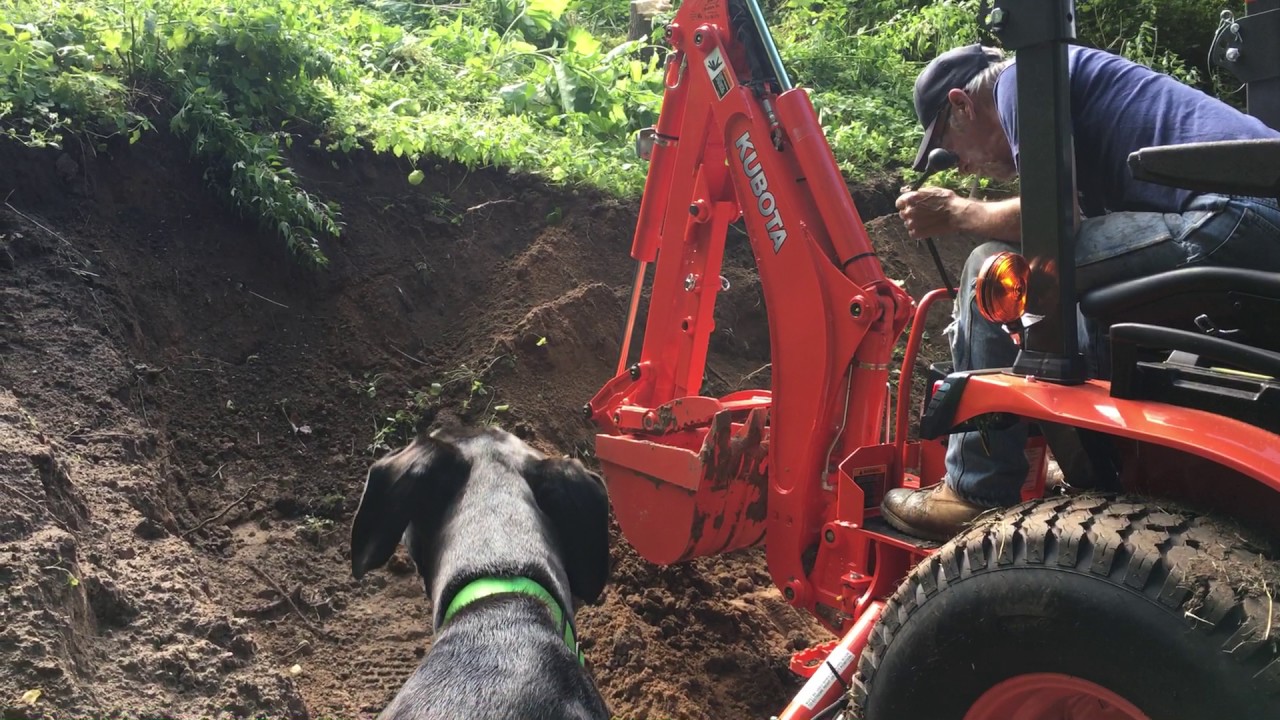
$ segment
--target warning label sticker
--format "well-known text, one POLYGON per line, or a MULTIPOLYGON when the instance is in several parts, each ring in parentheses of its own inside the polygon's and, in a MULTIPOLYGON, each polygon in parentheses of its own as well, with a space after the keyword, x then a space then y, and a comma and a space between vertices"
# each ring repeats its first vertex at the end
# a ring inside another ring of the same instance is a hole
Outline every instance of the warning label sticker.
POLYGON ((719 99, 723 99, 732 87, 732 80, 726 71, 726 65, 720 49, 716 47, 708 54, 705 60, 705 65, 713 87, 719 99))

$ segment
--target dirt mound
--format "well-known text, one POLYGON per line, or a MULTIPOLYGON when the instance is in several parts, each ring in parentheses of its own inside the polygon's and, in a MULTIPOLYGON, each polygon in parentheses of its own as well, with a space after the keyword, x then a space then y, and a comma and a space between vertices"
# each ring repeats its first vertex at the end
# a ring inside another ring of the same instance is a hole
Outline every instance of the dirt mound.
MULTIPOLYGON (((272 239, 227 214, 173 141, 153 136, 133 147, 76 159, 0 145, 0 304, 0 694, 4 717, 201 716, 354 717, 374 714, 403 683, 430 644, 429 606, 405 558, 358 583, 350 579, 346 531, 372 458, 437 419, 500 423, 547 450, 591 459, 592 433, 577 411, 615 370, 634 265, 628 256, 636 206, 587 193, 565 193, 507 173, 435 167, 421 186, 409 187, 395 161, 300 155, 295 160, 308 187, 342 203, 346 233, 326 248, 332 266, 319 272, 299 268, 272 239)), ((800 684, 785 667, 791 651, 826 638, 819 626, 785 605, 771 585, 758 550, 661 569, 645 563, 616 537, 613 581, 600 605, 580 612, 586 655, 616 716, 630 718, 765 716, 782 708, 800 684)), ((767 383, 768 337, 758 285, 743 238, 731 239, 708 387, 767 383)))

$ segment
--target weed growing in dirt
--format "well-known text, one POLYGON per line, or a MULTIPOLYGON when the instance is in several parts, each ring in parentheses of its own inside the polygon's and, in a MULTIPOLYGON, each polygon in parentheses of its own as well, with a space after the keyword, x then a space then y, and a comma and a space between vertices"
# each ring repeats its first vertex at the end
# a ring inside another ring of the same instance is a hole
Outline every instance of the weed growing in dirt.
POLYGON ((497 391, 487 380, 489 373, 501 364, 514 363, 513 359, 506 355, 498 355, 481 367, 473 367, 465 363, 443 374, 440 381, 434 382, 425 388, 409 392, 399 407, 374 421, 372 438, 365 451, 371 454, 385 452, 408 443, 436 413, 440 408, 452 406, 457 414, 480 425, 499 425, 513 410, 509 403, 497 402, 497 391))
POLYGON ((59 565, 43 566, 43 570, 58 571, 65 575, 68 587, 74 588, 80 585, 80 579, 69 570, 59 565))
POLYGON ((407 444, 415 435, 418 425, 429 403, 427 393, 418 392, 411 395, 406 407, 399 408, 392 414, 374 422, 374 430, 372 438, 365 451, 371 454, 379 454, 407 444))
POLYGON ((325 538, 342 529, 333 519, 311 515, 306 515, 296 530, 297 536, 319 547, 325 538))
POLYGON ((331 529, 335 526, 335 521, 327 518, 308 515, 304 517, 302 525, 307 531, 319 534, 323 533, 331 529))
POLYGON ((353 378, 347 381, 352 390, 359 395, 372 399, 376 397, 377 393, 377 386, 385 377, 385 373, 379 373, 365 372, 360 380, 353 378))

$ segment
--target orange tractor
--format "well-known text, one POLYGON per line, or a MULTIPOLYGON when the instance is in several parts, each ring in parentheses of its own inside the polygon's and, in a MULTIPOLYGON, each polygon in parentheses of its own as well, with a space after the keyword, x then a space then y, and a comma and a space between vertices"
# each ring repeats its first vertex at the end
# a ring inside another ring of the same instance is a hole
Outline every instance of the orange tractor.
MULTIPOLYGON (((814 615, 837 639, 794 655, 791 668, 809 680, 778 717, 787 720, 851 717, 934 720, 1280 718, 1280 612, 1272 611, 1280 570, 1271 547, 1280 503, 1280 276, 1243 270, 1201 268, 1158 274, 1077 297, 1073 289, 1071 137, 1065 47, 1075 38, 1071 0, 998 0, 986 20, 1005 46, 1017 52, 1021 112, 1023 253, 990 265, 978 296, 983 311, 1017 329, 1021 351, 1012 369, 930 375, 918 442, 909 436, 909 392, 927 311, 949 291, 935 290, 916 302, 884 273, 805 91, 792 86, 756 0, 684 0, 666 31, 670 46, 660 120, 637 141, 650 166, 631 252, 640 263, 618 371, 584 409, 600 430, 596 447, 621 530, 643 558, 662 565, 764 544, 770 576, 789 603, 814 615), (897 533, 879 515, 886 490, 938 483, 948 434, 1025 418, 1073 446, 1084 460, 1066 488, 1046 492, 1044 440, 1032 438, 1024 504, 994 515, 941 546, 897 533), (746 226, 765 298, 771 339, 772 387, 707 398, 700 393, 728 225, 741 220, 746 226), (1114 370, 1109 381, 1085 378, 1077 342, 1077 308, 1109 329, 1114 370), (649 264, 655 264, 642 346, 633 362, 630 345, 649 264), (895 345, 909 326, 895 403, 887 392, 895 345)), ((1129 158, 1140 178, 1201 190, 1280 197, 1280 143, 1264 141, 1147 149, 1129 158)), ((1246 16, 1223 24, 1214 46, 1250 84, 1250 109, 1274 126, 1280 123, 1280 9, 1275 0, 1256 0, 1246 16)))

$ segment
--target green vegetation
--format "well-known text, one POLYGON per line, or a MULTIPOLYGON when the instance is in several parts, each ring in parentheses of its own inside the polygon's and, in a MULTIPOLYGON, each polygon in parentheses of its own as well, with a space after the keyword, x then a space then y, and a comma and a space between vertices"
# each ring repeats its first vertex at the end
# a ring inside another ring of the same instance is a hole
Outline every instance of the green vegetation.
MULTIPOLYGON (((515 366, 516 359, 508 355, 499 355, 489 360, 483 367, 472 367, 464 363, 444 373, 439 381, 431 383, 428 387, 408 391, 394 410, 387 410, 374 419, 372 439, 365 451, 374 454, 407 444, 422 428, 424 419, 434 417, 434 410, 448 404, 461 416, 483 425, 498 425, 513 410, 508 403, 497 401, 497 389, 491 385, 491 377, 495 370, 508 370, 515 366)), ((376 381, 383 375, 375 375, 373 383, 350 380, 353 390, 370 398, 376 397, 376 381)))
POLYGON ((341 153, 363 148, 405 158, 407 182, 422 182, 428 157, 474 166, 499 165, 544 175, 552 181, 592 184, 614 192, 634 192, 644 175, 625 138, 655 120, 661 89, 660 53, 640 54, 646 43, 593 34, 587 23, 606 33, 626 12, 625 3, 610 16, 586 3, 572 10, 566 0, 509 0, 439 5, 389 0, 98 0, 52 3, 42 0, 18 0, 7 7, 0 28, 0 132, 31 146, 60 145, 69 133, 88 139, 92 148, 115 136, 135 141, 154 124, 166 123, 206 168, 206 178, 242 212, 280 235, 298 255, 319 265, 325 262, 317 240, 341 232, 338 209, 302 189, 285 159, 290 146, 299 140, 341 153))
MULTIPOLYGON (((161 125, 186 142, 210 185, 241 212, 281 238, 299 257, 318 266, 326 263, 319 242, 342 232, 339 208, 302 188, 287 160, 291 146, 304 142, 338 154, 365 150, 402 157, 407 183, 420 184, 438 159, 473 167, 493 165, 539 174, 554 182, 591 185, 617 194, 638 194, 645 170, 632 152, 633 133, 655 121, 661 98, 663 54, 647 41, 626 41, 627 0, 136 0, 9 0, 0 11, 0 133, 29 146, 58 146, 74 136, 91 149, 137 139, 161 125)), ((939 50, 978 39, 977 0, 875 0, 831 5, 813 0, 776 0, 768 4, 774 34, 794 77, 811 90, 837 156, 850 176, 903 166, 919 138, 909 91, 917 70, 939 50)), ((1083 40, 1116 50, 1195 83, 1222 4, 1206 0, 1079 0, 1079 27, 1083 40)))

